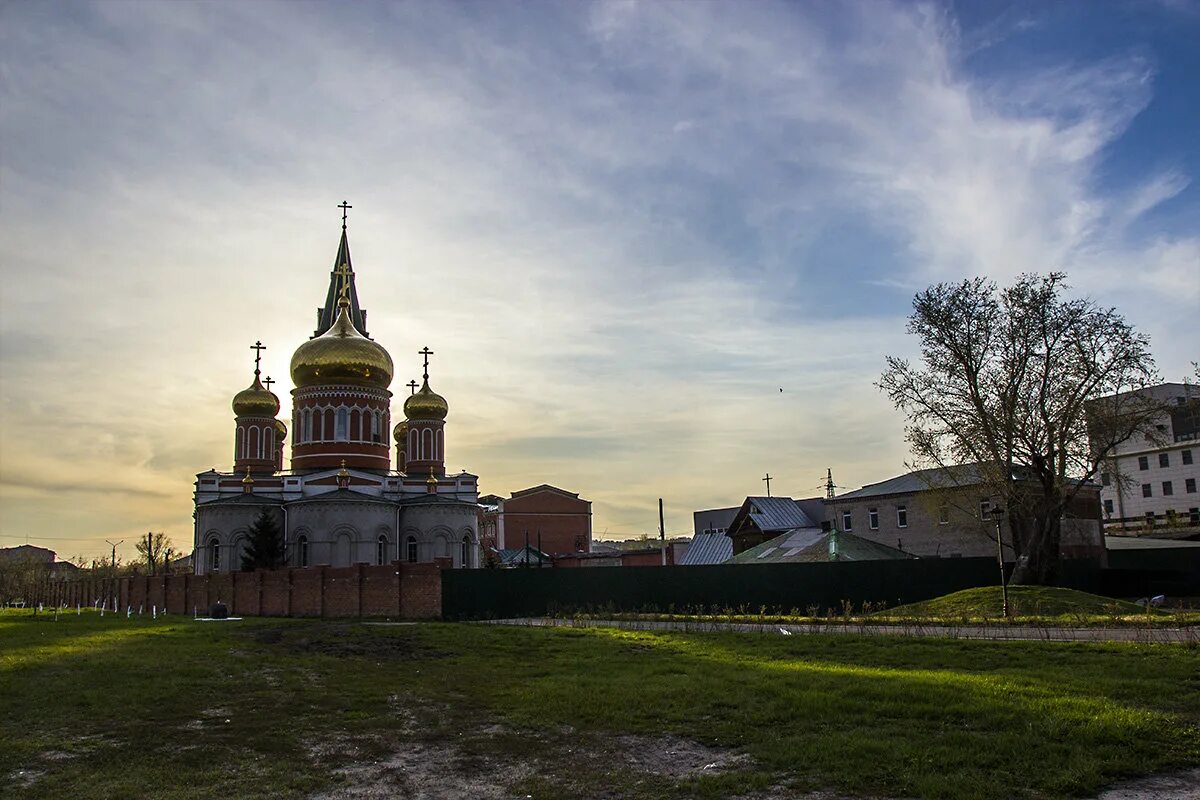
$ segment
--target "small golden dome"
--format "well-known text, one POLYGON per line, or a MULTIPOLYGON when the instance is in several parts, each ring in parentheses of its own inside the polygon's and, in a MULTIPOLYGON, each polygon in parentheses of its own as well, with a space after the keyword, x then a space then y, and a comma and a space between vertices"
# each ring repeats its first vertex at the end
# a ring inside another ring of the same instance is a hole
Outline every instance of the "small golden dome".
POLYGON ((409 420, 444 420, 448 413, 448 405, 445 399, 431 390, 427 378, 420 390, 406 399, 404 405, 405 417, 409 420))
POLYGON ((407 421, 401 421, 394 426, 393 435, 396 443, 403 443, 408 434, 408 425, 407 421))
POLYGON ((232 407, 236 416, 265 417, 275 417, 280 408, 280 402, 276 395, 265 388, 260 381, 257 372, 252 385, 236 394, 232 402, 232 407))
POLYGON ((275 419, 275 429, 277 436, 277 440, 280 441, 284 440, 287 436, 288 430, 285 424, 281 420, 275 419))
POLYGON ((299 388, 317 385, 348 384, 386 389, 390 385, 394 371, 392 359, 383 347, 359 333, 355 328, 348 314, 349 303, 343 298, 339 302, 339 314, 337 320, 325 333, 302 344, 294 353, 290 368, 294 385, 299 388))
POLYGON ((243 487, 252 485, 254 481, 251 475, 251 471, 249 466, 247 465, 245 475, 242 480, 243 487))

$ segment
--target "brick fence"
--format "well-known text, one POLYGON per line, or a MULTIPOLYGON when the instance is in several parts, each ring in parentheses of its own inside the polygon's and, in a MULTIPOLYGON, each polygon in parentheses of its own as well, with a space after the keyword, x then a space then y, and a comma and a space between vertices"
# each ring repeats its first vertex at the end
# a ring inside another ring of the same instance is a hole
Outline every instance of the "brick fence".
POLYGON ((234 616, 352 617, 389 617, 405 619, 434 619, 442 617, 442 571, 450 566, 449 558, 430 563, 395 563, 379 566, 359 565, 341 568, 315 567, 194 575, 140 576, 117 578, 88 578, 50 582, 44 586, 42 602, 51 606, 92 606, 100 604, 123 611, 130 607, 150 611, 153 606, 174 614, 206 614, 213 604, 223 602, 234 616))

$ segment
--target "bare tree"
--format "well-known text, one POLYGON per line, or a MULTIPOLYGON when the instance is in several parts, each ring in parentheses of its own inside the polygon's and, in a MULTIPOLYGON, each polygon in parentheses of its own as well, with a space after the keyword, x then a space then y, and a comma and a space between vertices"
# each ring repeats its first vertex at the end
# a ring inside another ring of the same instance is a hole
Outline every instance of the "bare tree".
POLYGON ((135 543, 136 552, 146 563, 148 570, 148 574, 155 575, 160 569, 165 572, 170 559, 175 551, 169 538, 162 532, 149 532, 135 543))
POLYGON ((1158 380, 1147 337, 1133 329, 1115 309, 1098 307, 1091 299, 1065 299, 1065 275, 1054 272, 1047 276, 1021 275, 1011 287, 1002 289, 982 277, 933 286, 915 296, 907 331, 920 339, 921 364, 890 356, 878 385, 907 417, 906 432, 916 468, 936 468, 952 484, 960 474, 955 465, 973 464, 971 472, 1003 506, 1017 562, 1013 582, 1051 584, 1057 575, 1062 517, 1084 485, 1123 441, 1138 433, 1154 435, 1153 421, 1163 408, 1138 390, 1158 380))

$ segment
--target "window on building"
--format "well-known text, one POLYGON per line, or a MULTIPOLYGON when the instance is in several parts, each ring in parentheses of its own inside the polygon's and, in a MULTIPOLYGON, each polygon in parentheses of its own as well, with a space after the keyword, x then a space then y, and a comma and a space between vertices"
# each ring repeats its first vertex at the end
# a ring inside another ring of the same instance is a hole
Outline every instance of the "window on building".
POLYGON ((1185 493, 1196 493, 1197 489, 1196 478, 1186 478, 1185 481, 1185 493))
POLYGON ((1112 499, 1105 499, 1104 502, 1104 509, 1106 514, 1110 516, 1114 513, 1114 505, 1112 499))
POLYGON ((948 504, 942 504, 939 508, 939 524, 942 525, 948 524, 950 515, 950 510, 948 504))
POLYGON ((1192 451, 1190 449, 1181 451, 1181 460, 1183 465, 1193 465, 1193 460, 1192 451))
POLYGON ((1162 481, 1162 492, 1163 496, 1173 496, 1173 488, 1172 481, 1162 481))
POLYGON ((470 540, 468 536, 464 536, 461 542, 460 565, 463 568, 469 568, 470 564, 470 540))
POLYGON ((408 536, 406 543, 406 555, 408 563, 416 563, 418 554, 417 541, 414 536, 408 536))
POLYGON ((907 528, 907 512, 906 505, 897 505, 897 526, 901 528, 907 528))
POLYGON ((221 563, 220 554, 220 547, 219 540, 214 536, 209 543, 209 572, 216 572, 220 570, 221 563))
POLYGON ((376 563, 380 565, 388 563, 388 542, 386 536, 380 535, 377 542, 377 556, 376 563))
POLYGON ((337 441, 347 441, 349 437, 349 409, 343 407, 339 407, 336 413, 336 420, 335 437, 337 441))
POLYGON ((1152 485, 1148 483, 1142 485, 1142 496, 1146 498, 1152 497, 1152 485))
POLYGON ((844 511, 842 515, 843 529, 844 531, 848 531, 852 530, 852 515, 850 511, 844 511))
POLYGON ((872 530, 878 530, 879 526, 878 508, 869 508, 869 528, 872 530))
POLYGON ((1170 463, 1169 457, 1169 453, 1160 453, 1158 457, 1159 465, 1160 468, 1164 468, 1169 467, 1170 463))
POLYGON ((1101 482, 1103 486, 1111 486, 1111 478, 1109 472, 1101 472, 1101 482))
POLYGON ((306 536, 301 535, 297 540, 297 553, 296 555, 297 565, 301 567, 307 567, 309 563, 308 541, 306 536))
POLYGON ((980 519, 985 520, 989 519, 989 515, 991 508, 990 500, 985 499, 980 501, 979 508, 980 519))
POLYGON ((1138 459, 1138 466, 1139 470, 1144 471, 1149 469, 1149 462, 1147 456, 1140 456, 1138 459))

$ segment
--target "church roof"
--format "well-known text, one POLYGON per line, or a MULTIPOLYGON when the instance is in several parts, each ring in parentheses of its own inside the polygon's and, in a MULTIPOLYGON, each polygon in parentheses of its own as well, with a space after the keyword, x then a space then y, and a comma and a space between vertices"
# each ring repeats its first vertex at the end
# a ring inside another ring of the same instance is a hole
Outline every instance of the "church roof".
POLYGON ((280 497, 249 492, 244 492, 226 497, 219 497, 196 504, 199 505, 215 505, 219 504, 226 505, 282 505, 285 501, 280 497))
POLYGON ((360 307, 356 291, 355 277, 352 266, 346 228, 343 227, 339 245, 330 276, 330 282, 325 303, 317 312, 317 326, 312 338, 319 336, 332 327, 338 316, 338 300, 341 295, 341 280, 336 271, 344 262, 349 268, 349 289, 348 293, 350 302, 349 315, 354 327, 365 337, 369 337, 366 326, 366 311, 360 307))
POLYGON ((394 505, 395 501, 375 495, 364 493, 351 488, 340 488, 335 490, 288 501, 288 505, 304 503, 341 501, 382 503, 394 505))

